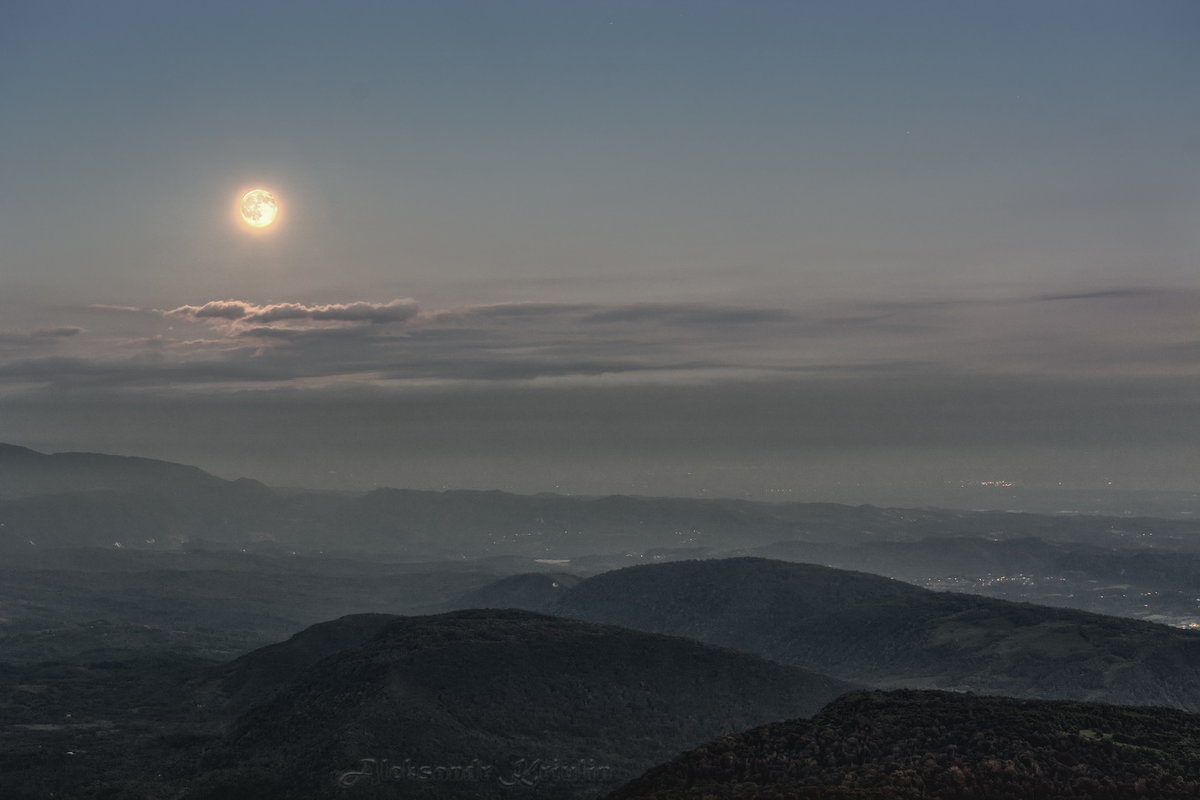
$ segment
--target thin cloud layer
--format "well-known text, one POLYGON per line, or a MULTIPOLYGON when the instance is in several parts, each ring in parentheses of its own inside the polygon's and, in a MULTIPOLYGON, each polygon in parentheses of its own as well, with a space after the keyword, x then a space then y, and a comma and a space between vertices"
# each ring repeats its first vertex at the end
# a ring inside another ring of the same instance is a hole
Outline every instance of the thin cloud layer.
POLYGON ((120 305, 89 308, 109 312, 111 335, 105 335, 103 319, 86 337, 82 328, 65 326, 1 332, 0 387, 59 389, 161 387, 208 391, 270 386, 393 385, 417 382, 501 382, 626 380, 665 383, 784 378, 833 379, 867 373, 879 375, 948 374, 1042 375, 1125 378, 1189 375, 1197 369, 1194 342, 1199 338, 1191 295, 1125 288, 1005 298, 912 299, 867 303, 822 304, 814 307, 744 306, 690 302, 592 303, 510 302, 421 311, 412 299, 314 304, 224 299, 156 311, 120 305), (38 354, 36 343, 53 345, 54 350, 38 354))
POLYGON ((84 332, 83 328, 71 326, 18 331, 0 331, 0 344, 11 345, 37 345, 76 336, 84 332))
MULTIPOLYGON (((128 420, 105 423, 118 434, 156 419, 162 436, 176 435, 181 415, 196 420, 197 448, 232 435, 232 449, 252 440, 271 443, 263 452, 312 447, 309 435, 292 443, 293 430, 323 431, 322 453, 348 447, 340 467, 346 487, 372 481, 358 474, 366 441, 390 471, 396 451, 419 453, 413 464, 442 464, 441 482, 462 484, 465 470, 478 469, 477 485, 491 486, 511 472, 511 454, 524 453, 542 472, 529 474, 527 489, 553 487, 557 474, 577 468, 580 453, 620 475, 628 462, 678 470, 681 492, 704 474, 723 485, 736 478, 751 488, 785 472, 828 483, 829 458, 842 457, 839 482, 858 481, 863 457, 874 458, 878 475, 909 475, 926 457, 959 466, 961 452, 1013 454, 979 462, 988 474, 1019 475, 1022 464, 1060 480, 1102 462, 1086 448, 1146 449, 1134 473, 1150 475, 1156 464, 1191 463, 1182 452, 1195 446, 1196 380, 1200 375, 1200 326, 1194 321, 1195 293, 1122 290, 1001 297, 903 298, 872 302, 747 306, 712 303, 496 303, 421 311, 411 299, 314 304, 219 300, 158 311, 131 307, 92 309, 87 329, 52 324, 0 332, 0 421, 24 436, 36 428, 63 437, 63 419, 76 419, 82 442, 92 433, 98 406, 128 420), (1081 462, 1058 454, 1087 451, 1081 462)), ((308 478, 283 471, 279 479, 304 484, 308 478)), ((939 482, 942 475, 931 465, 922 479, 939 482)), ((424 479, 400 474, 394 482, 424 479)), ((1171 479, 1160 468, 1153 481, 1171 479)))
POLYGON ((199 321, 216 320, 253 325, 267 325, 279 322, 314 322, 387 323, 402 322, 415 316, 419 310, 414 300, 406 298, 383 303, 359 302, 343 304, 307 305, 297 303, 282 303, 259 305, 235 300, 211 301, 199 306, 187 305, 162 312, 165 316, 186 318, 199 321))

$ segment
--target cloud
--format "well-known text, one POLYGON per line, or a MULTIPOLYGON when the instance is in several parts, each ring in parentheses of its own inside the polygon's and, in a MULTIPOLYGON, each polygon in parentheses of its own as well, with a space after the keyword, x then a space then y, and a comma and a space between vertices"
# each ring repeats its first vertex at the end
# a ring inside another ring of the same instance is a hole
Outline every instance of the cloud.
MULTIPOLYGON (((1195 338, 1191 296, 1132 289, 1113 289, 1044 298, 1132 298, 1121 304, 1119 326, 1111 302, 1047 304, 1034 297, 895 300, 883 303, 846 302, 791 308, 694 302, 585 303, 507 302, 423 311, 410 299, 317 304, 295 302, 261 303, 229 298, 150 312, 135 332, 124 322, 107 337, 93 329, 81 342, 54 351, 61 359, 32 359, 24 348, 10 347, 10 359, 0 358, 0 383, 61 389, 163 387, 239 390, 248 386, 386 385, 468 382, 506 383, 589 380, 673 383, 798 376, 824 380, 863 374, 905 376, 932 372, 1119 377, 1182 376, 1198 369, 1192 349, 1177 343, 1195 338)), ((0 343, 61 342, 81 329, 64 327, 0 333, 0 343)))
MULTIPOLYGON (((862 455, 880 454, 876 476, 921 474, 934 484, 959 473, 961 453, 1030 453, 979 461, 983 474, 1013 474, 1013 464, 1069 475, 1100 461, 1055 455, 1101 447, 1194 448, 1197 437, 1194 383, 1200 372, 1200 330, 1194 318, 1195 293, 1089 287, 1073 294, 824 303, 783 308, 784 297, 760 306, 694 302, 588 303, 509 302, 419 311, 413 301, 312 304, 225 299, 110 320, 88 318, 88 334, 66 326, 0 332, 0 408, 17 409, 58 437, 67 417, 86 438, 104 406, 127 422, 109 424, 115 437, 153 417, 164 436, 179 435, 181 413, 195 410, 197 448, 228 435, 233 445, 259 437, 282 463, 301 464, 315 434, 331 449, 354 441, 339 468, 349 477, 372 446, 389 465, 401 449, 424 455, 411 463, 444 465, 441 482, 463 481, 481 463, 479 486, 518 474, 511 454, 524 453, 546 469, 529 477, 530 488, 544 488, 581 469, 580 452, 596 463, 645 465, 645 475, 745 475, 748 488, 781 479, 823 480, 830 453, 845 450, 837 480, 854 484, 862 455), (957 454, 925 468, 926 454, 957 454), (307 436, 287 438, 302 426, 307 436)), ((1128 472, 1153 470, 1157 461, 1148 454, 1128 472)), ((22 423, 6 410, 0 421, 20 432, 22 423)))
POLYGON ((182 320, 214 328, 214 335, 196 338, 184 328, 148 332, 149 336, 112 339, 67 358, 0 361, 0 381, 65 389, 221 386, 234 390, 248 385, 312 385, 315 380, 365 384, 413 381, 511 382, 624 375, 663 381, 669 376, 738 371, 776 371, 791 364, 760 364, 740 343, 756 340, 757 323, 781 323, 790 317, 777 310, 688 303, 605 305, 590 303, 497 303, 420 313, 412 299, 338 304, 259 303, 227 298, 156 312, 160 319, 182 320))
POLYGON ((524 319, 557 316, 590 311, 600 308, 597 304, 530 302, 508 302, 502 303, 473 305, 423 314, 426 320, 436 322, 455 322, 476 319, 524 319))
POLYGON ((739 325, 769 323, 786 321, 795 318, 795 313, 782 309, 693 304, 642 303, 615 307, 595 312, 585 316, 588 321, 600 323, 619 323, 651 321, 679 325, 739 325))
POLYGON ((641 303, 610 305, 587 303, 510 302, 472 306, 422 314, 424 322, 436 324, 459 323, 488 320, 497 321, 510 320, 519 322, 543 319, 569 317, 584 323, 606 324, 625 323, 644 323, 664 325, 710 325, 753 324, 785 321, 795 318, 795 313, 784 309, 734 306, 699 303, 641 303))
POLYGON ((640 303, 624 304, 517 302, 472 305, 432 311, 420 311, 412 299, 399 299, 384 303, 360 302, 345 304, 308 305, 293 302, 261 304, 231 299, 184 306, 156 313, 167 317, 182 318, 197 322, 216 322, 237 325, 241 335, 290 338, 284 331, 331 329, 348 325, 322 325, 328 323, 402 324, 408 330, 445 330, 470 331, 536 329, 541 336, 546 325, 559 325, 563 331, 593 329, 595 335, 613 337, 612 327, 653 336, 660 330, 773 326, 790 325, 794 331, 809 335, 896 326, 891 314, 848 312, 803 314, 782 308, 699 303, 640 303))
POLYGON ((412 299, 404 298, 384 303, 358 302, 343 304, 308 305, 297 303, 281 303, 260 305, 235 300, 211 301, 199 306, 187 305, 162 312, 164 316, 181 317, 199 321, 213 320, 252 325, 269 325, 279 322, 339 322, 381 324, 407 321, 418 313, 417 304, 412 299))
POLYGON ((0 331, 0 344, 21 345, 35 345, 59 340, 76 336, 84 332, 84 328, 74 327, 57 327, 51 328, 29 330, 25 331, 0 331))
POLYGON ((95 304, 89 304, 86 308, 90 310, 126 313, 134 313, 141 314, 154 312, 133 306, 123 305, 103 304, 97 303, 95 304))
POLYGON ((1035 301, 1046 302, 1107 299, 1133 297, 1141 297, 1159 293, 1153 290, 1144 288, 1131 288, 1129 289, 1117 289, 1083 292, 1039 295, 1031 298, 1035 301))
POLYGON ((250 307, 243 303, 232 301, 211 301, 201 306, 185 306, 166 312, 167 315, 178 316, 189 316, 195 319, 221 319, 236 320, 246 318, 251 312, 250 307))

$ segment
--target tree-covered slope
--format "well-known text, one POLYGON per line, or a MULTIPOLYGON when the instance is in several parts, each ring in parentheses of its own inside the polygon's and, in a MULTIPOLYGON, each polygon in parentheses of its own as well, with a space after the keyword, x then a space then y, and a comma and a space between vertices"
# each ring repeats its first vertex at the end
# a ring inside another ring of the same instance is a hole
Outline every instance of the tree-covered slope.
MULTIPOLYGON (((688 641, 511 610, 489 610, 396 619, 363 643, 341 649, 301 671, 295 680, 241 716, 231 728, 226 745, 205 755, 206 776, 196 784, 197 796, 220 798, 253 785, 258 797, 336 797, 338 776, 359 769, 362 758, 458 766, 477 760, 502 772, 515 758, 562 764, 587 761, 607 768, 602 783, 612 786, 659 760, 713 736, 793 715, 808 715, 852 687, 843 682, 745 654, 688 641)), ((338 620, 362 633, 361 619, 338 620)), ((306 660, 313 650, 293 647, 306 660)))
POLYGON ((1200 716, 1166 709, 972 696, 938 692, 855 692, 832 703, 811 719, 782 722, 718 739, 658 767, 607 796, 606 800, 761 800, 784 798, 811 800, 1134 800, 1182 800, 1200 797, 1200 716))
POLYGON ((1200 710, 1200 634, 1132 620, 953 593, 935 592, 877 576, 810 565, 747 558, 672 563, 628 568, 592 577, 568 592, 552 611, 566 616, 659 633, 686 636, 829 674, 882 687, 962 689, 1009 696, 1075 699, 1200 710))
POLYGON ((583 580, 578 576, 567 573, 521 573, 502 578, 494 582, 456 598, 452 602, 456 608, 511 608, 535 611, 541 611, 551 606, 569 590, 583 580))

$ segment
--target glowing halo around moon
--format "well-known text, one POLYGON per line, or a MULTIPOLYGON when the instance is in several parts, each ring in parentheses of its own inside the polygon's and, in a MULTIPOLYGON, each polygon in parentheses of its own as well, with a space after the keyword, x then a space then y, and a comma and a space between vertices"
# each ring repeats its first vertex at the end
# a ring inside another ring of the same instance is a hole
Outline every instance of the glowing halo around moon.
POLYGON ((251 228, 257 230, 265 230, 276 224, 280 213, 280 205, 275 194, 265 189, 257 188, 245 192, 238 202, 238 212, 242 221, 251 228))

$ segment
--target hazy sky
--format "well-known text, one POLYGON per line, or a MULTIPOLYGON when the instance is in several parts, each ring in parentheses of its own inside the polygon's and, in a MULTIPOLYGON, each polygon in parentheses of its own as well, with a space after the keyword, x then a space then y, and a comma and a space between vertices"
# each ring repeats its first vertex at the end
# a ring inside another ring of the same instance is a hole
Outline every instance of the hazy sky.
POLYGON ((198 3, 0 2, 0 440, 51 450, 88 449, 169 458, 285 484, 749 495, 869 500, 880 487, 924 488, 962 479, 1200 489, 1200 5, 1192 0, 873 1, 546 0, 198 3), (280 225, 256 236, 235 220, 234 199, 252 185, 272 189, 283 203, 280 225))

